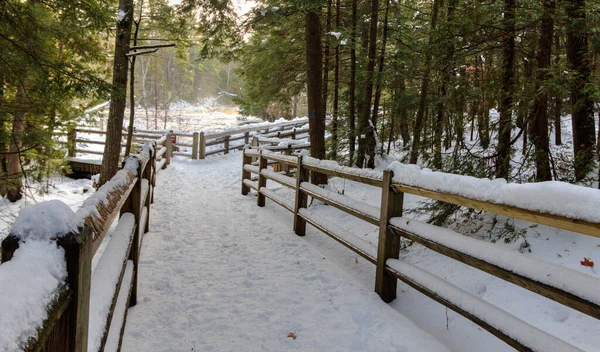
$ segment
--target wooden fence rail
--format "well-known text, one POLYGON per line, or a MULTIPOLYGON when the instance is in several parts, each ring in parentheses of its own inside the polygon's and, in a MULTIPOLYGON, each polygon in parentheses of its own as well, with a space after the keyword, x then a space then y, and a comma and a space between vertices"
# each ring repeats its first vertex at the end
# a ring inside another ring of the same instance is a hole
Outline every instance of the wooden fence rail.
POLYGON ((443 228, 402 217, 404 194, 408 193, 450 203, 594 236, 600 236, 600 223, 569 218, 498 203, 483 201, 469 197, 416 187, 393 180, 393 172, 389 170, 379 172, 345 167, 311 158, 287 156, 260 149, 246 149, 243 155, 241 192, 246 195, 252 190, 257 191, 257 205, 264 206, 267 198, 291 212, 294 218, 294 232, 304 237, 307 223, 344 245, 376 266, 375 290, 386 303, 395 299, 398 279, 477 324, 519 351, 581 351, 575 347, 466 292, 443 279, 417 267, 399 260, 400 238, 404 237, 437 252, 600 320, 600 279, 557 265, 537 260, 443 228), (371 224, 379 226, 378 247, 367 243, 307 208, 308 197, 314 198, 371 224), (374 207, 308 183, 311 171, 366 184, 382 190, 381 207, 374 207), (296 192, 294 202, 267 188, 267 180, 273 181, 296 192), (295 169, 295 178, 266 168, 271 163, 280 163, 295 169), (256 181, 252 178, 252 174, 259 175, 256 181))
MULTIPOLYGON (((149 141, 162 139, 167 134, 172 144, 169 156, 177 155, 188 157, 192 159, 203 159, 207 156, 222 153, 227 154, 232 150, 241 150, 246 145, 251 143, 253 137, 259 135, 263 137, 297 139, 308 138, 308 127, 298 128, 307 124, 308 119, 297 119, 297 120, 274 123, 267 125, 249 126, 227 130, 222 132, 194 132, 190 133, 169 131, 149 131, 143 130, 134 132, 133 136, 138 143, 133 143, 134 146, 140 146, 149 141), (191 152, 177 151, 178 148, 191 149, 191 152)), ((103 152, 77 148, 77 144, 87 144, 104 145, 105 141, 98 141, 82 138, 78 138, 78 134, 89 134, 106 135, 106 131, 91 129, 78 128, 67 131, 67 143, 69 147, 68 157, 74 158, 79 153, 102 155, 103 152)), ((291 146, 291 150, 307 148, 310 144, 305 143, 302 147, 291 146)), ((272 150, 284 150, 289 148, 273 146, 272 150)), ((161 140, 156 143, 161 144, 161 140)), ((120 145, 125 146, 124 142, 120 145)))
MULTIPOLYGON (((157 162, 165 153, 166 148, 163 144, 157 152, 153 142, 144 146, 141 154, 128 156, 123 162, 123 168, 108 182, 84 202, 82 206, 74 215, 75 223, 79 224, 79 230, 56 236, 56 242, 64 249, 67 272, 67 285, 62 285, 53 302, 47 308, 48 318, 39 324, 37 336, 29 338, 22 347, 27 350, 40 351, 102 351, 106 348, 113 350, 120 348, 127 312, 123 307, 136 305, 138 265, 143 236, 149 230, 150 210, 158 169, 166 167, 168 158, 157 162), (99 248, 116 218, 118 222, 104 251, 100 253, 99 248), (92 273, 92 260, 95 255, 99 256, 98 264, 92 273), (124 311, 124 316, 115 316, 116 311, 124 311)), ((1 252, 2 263, 11 260, 20 243, 20 238, 12 233, 2 241, 1 252)), ((160 138, 160 142, 165 143, 167 138, 160 138)))

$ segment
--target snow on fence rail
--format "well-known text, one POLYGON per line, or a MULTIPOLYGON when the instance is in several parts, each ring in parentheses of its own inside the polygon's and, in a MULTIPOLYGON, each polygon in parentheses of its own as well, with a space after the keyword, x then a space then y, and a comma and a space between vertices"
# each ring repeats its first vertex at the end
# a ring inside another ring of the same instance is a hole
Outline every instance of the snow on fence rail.
MULTIPOLYGON (((227 129, 220 132, 195 132, 191 133, 168 131, 158 131, 136 130, 133 135, 138 142, 132 144, 139 146, 148 141, 155 140, 161 145, 165 137, 167 142, 172 144, 170 156, 176 155, 188 157, 192 159, 203 159, 207 156, 220 153, 228 154, 230 150, 241 150, 245 145, 250 144, 251 138, 259 134, 263 137, 274 137, 281 138, 288 137, 292 140, 299 138, 306 138, 308 134, 308 128, 304 127, 308 122, 307 118, 290 121, 254 124, 246 127, 227 129), (234 144, 230 142, 243 141, 244 142, 234 144)), ((105 141, 101 139, 78 138, 78 134, 97 135, 106 135, 106 131, 91 129, 78 128, 69 130, 67 134, 67 143, 69 147, 69 157, 75 158, 78 153, 103 155, 102 151, 77 148, 78 146, 95 145, 104 145, 105 141)), ((274 146, 273 149, 285 149, 288 147, 274 146)), ((305 148, 311 144, 303 143, 305 148)), ((258 145, 258 141, 252 141, 258 145)), ((123 141, 122 146, 126 146, 123 141)))
POLYGON ((127 312, 123 307, 136 305, 138 264, 143 235, 148 231, 150 211, 158 164, 155 160, 157 155, 153 142, 142 147, 142 154, 130 156, 124 160, 122 169, 109 181, 88 198, 77 212, 73 213, 64 203, 57 201, 46 202, 24 208, 12 229, 11 234, 2 241, 1 252, 0 280, 3 284, 0 294, 0 351, 25 350, 66 351, 103 351, 108 340, 111 346, 120 346, 127 312), (102 241, 109 242, 103 251, 98 250, 102 241), (92 271, 92 261, 95 255, 99 257, 92 271), (111 224, 118 218, 118 224, 111 230, 111 224))
POLYGON ((394 162, 383 172, 345 167, 331 161, 277 154, 267 150, 246 149, 243 156, 241 193, 246 196, 253 188, 257 193, 257 206, 264 206, 266 197, 288 210, 294 215, 294 230, 297 235, 304 236, 307 222, 377 266, 375 290, 386 303, 396 299, 398 279, 477 324, 519 351, 581 351, 575 347, 521 320, 501 309, 420 268, 399 260, 400 238, 404 237, 442 254, 600 320, 600 279, 554 264, 531 258, 455 232, 444 228, 402 217, 404 193, 412 194, 594 236, 600 237, 600 219, 596 213, 600 202, 600 191, 556 182, 540 184, 508 184, 502 181, 481 180, 470 177, 433 172, 394 162), (308 197, 318 199, 349 214, 379 227, 379 239, 376 247, 349 233, 330 221, 308 209, 308 197), (309 178, 311 171, 359 182, 382 189, 381 207, 377 208, 310 184, 309 178), (568 199, 577 194, 578 210, 582 205, 590 210, 574 214, 569 203, 559 201, 562 207, 550 206, 535 200, 548 201, 548 197, 568 199), (293 202, 279 195, 266 187, 267 178, 295 191, 295 198, 293 202), (295 169, 295 177, 267 170, 268 163, 279 163, 295 169), (527 194, 528 198, 525 202, 512 194, 527 194), (258 174, 258 179, 254 182, 251 174, 258 174), (546 192, 556 192, 551 197, 546 192))

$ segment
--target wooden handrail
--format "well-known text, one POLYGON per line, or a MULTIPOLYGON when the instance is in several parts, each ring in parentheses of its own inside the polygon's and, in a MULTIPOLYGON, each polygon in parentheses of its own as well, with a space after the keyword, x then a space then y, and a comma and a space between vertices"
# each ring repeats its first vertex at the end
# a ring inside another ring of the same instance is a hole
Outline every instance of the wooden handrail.
POLYGON ((531 351, 543 349, 549 341, 561 351, 581 351, 571 345, 530 325, 487 303, 480 304, 476 298, 427 272, 399 261, 400 236, 417 242, 430 249, 531 291, 600 320, 600 300, 595 293, 600 291, 600 279, 563 267, 502 250, 485 242, 467 237, 433 225, 423 224, 426 229, 420 232, 411 231, 401 226, 404 192, 458 205, 490 212, 593 236, 600 237, 600 224, 498 203, 406 185, 393 179, 391 171, 378 172, 344 167, 332 162, 322 162, 313 158, 292 157, 256 149, 245 149, 243 157, 242 194, 247 194, 252 188, 258 192, 260 206, 264 206, 265 197, 291 211, 294 216, 294 230, 298 236, 304 236, 306 223, 310 224, 377 266, 375 290, 386 303, 395 300, 397 280, 399 279, 476 323, 519 351, 531 351), (342 178, 377 187, 382 189, 382 199, 378 217, 374 208, 307 183, 309 171, 342 178), (307 209, 308 195, 349 214, 379 227, 379 241, 377 247, 365 244, 330 221, 307 209), (281 197, 266 187, 265 179, 271 179, 295 190, 296 195, 295 206, 293 210, 281 197), (296 183, 295 188, 288 178, 274 177, 275 173, 264 168, 270 160, 296 168, 296 183), (259 182, 251 182, 251 173, 259 174, 259 182), (252 159, 259 157, 259 167, 251 166, 252 159), (537 338, 528 338, 524 331, 534 332, 537 338), (435 293, 442 285, 448 292, 435 293), (479 307, 473 311, 473 304, 479 307), (456 295, 465 295, 458 299, 456 295))

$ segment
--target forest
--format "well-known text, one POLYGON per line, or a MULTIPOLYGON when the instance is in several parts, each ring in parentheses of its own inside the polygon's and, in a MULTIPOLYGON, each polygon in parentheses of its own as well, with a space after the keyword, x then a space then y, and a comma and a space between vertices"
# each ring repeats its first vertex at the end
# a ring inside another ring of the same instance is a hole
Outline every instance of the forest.
MULTIPOLYGON (((65 165, 64 147, 55 136, 87 121, 86 110, 108 100, 107 139, 100 184, 111 177, 118 169, 122 128, 135 118, 148 128, 163 129, 174 104, 238 106, 241 113, 269 120, 309 116, 312 156, 337 160, 347 165, 373 168, 382 160, 391 159, 453 173, 518 182, 560 180, 594 187, 598 185, 598 144, 596 130, 600 100, 600 3, 588 0, 423 0, 281 0, 277 1, 141 0, 100 1, 66 0, 6 0, 0 6, 0 194, 12 201, 22 198, 24 183, 47 178, 65 165)), ((317 176, 314 183, 327 182, 317 176)))

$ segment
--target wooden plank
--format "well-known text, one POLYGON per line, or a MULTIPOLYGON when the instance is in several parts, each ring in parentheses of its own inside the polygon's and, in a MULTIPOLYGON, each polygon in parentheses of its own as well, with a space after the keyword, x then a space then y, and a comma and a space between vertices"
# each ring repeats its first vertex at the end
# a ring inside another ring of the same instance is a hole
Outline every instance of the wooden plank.
POLYGON ((311 171, 321 173, 330 176, 339 177, 350 180, 365 184, 371 185, 377 187, 382 187, 382 180, 378 179, 345 172, 334 170, 329 169, 314 165, 305 164, 306 168, 311 171))
MULTIPOLYGON (((579 297, 573 294, 560 289, 537 281, 483 260, 449 247, 422 237, 417 234, 406 231, 393 226, 388 227, 395 235, 407 238, 420 244, 434 251, 473 267, 533 292, 565 305, 600 320, 600 306, 595 303, 579 297)), ((457 236, 463 236, 458 233, 457 236)))
POLYGON ((290 166, 295 167, 297 166, 297 158, 298 157, 279 154, 271 153, 265 153, 264 156, 265 157, 269 160, 280 162, 290 166))
POLYGON ((296 179, 273 171, 272 171, 268 169, 264 169, 260 172, 268 179, 274 181, 282 185, 291 189, 295 189, 296 179))
POLYGON ((207 155, 205 156, 212 155, 224 152, 225 150, 225 148, 218 148, 220 149, 210 150, 212 151, 208 151, 204 154, 207 155))
POLYGON ((251 157, 249 156, 245 153, 243 153, 242 158, 242 178, 241 191, 242 195, 247 195, 250 191, 249 187, 244 184, 244 181, 250 179, 251 177, 252 170, 254 170, 257 175, 259 172, 258 167, 253 167, 255 166, 250 165, 251 161, 251 157), (247 167, 252 168, 251 170, 247 169, 247 167))
MULTIPOLYGON (((322 201, 328 205, 332 206, 345 212, 371 224, 375 225, 379 225, 380 221, 378 217, 374 217, 359 210, 352 207, 350 202, 341 202, 334 200, 329 195, 331 192, 321 188, 318 192, 316 189, 312 190, 307 187, 311 184, 304 182, 301 186, 302 191, 314 198, 322 201)), ((348 200, 353 201, 348 197, 337 195, 340 197, 348 198, 348 200)))
POLYGON ((299 216, 305 221, 320 231, 324 233, 351 250, 359 255, 371 263, 376 264, 376 258, 349 241, 345 239, 339 234, 340 230, 336 231, 337 225, 330 222, 324 220, 320 222, 313 221, 313 217, 307 215, 312 213, 309 209, 304 208, 299 212, 299 216))
POLYGON ((380 296, 384 302, 388 303, 392 301, 396 298, 397 284, 397 279, 386 271, 386 263, 388 259, 398 259, 400 248, 400 238, 388 230, 389 220, 393 217, 398 217, 402 216, 404 194, 395 190, 392 186, 392 181, 393 173, 389 170, 385 170, 383 174, 383 187, 381 203, 381 211, 379 228, 375 290, 380 296))
POLYGON ((294 209, 294 204, 289 200, 277 194, 271 190, 265 187, 261 188, 260 189, 260 193, 266 197, 270 199, 287 210, 293 213, 294 209))
POLYGON ((243 181, 244 184, 250 188, 255 190, 258 191, 258 183, 255 181, 249 180, 251 179, 247 179, 243 181))
POLYGON ((470 208, 479 209, 488 212, 506 216, 571 231, 596 237, 600 237, 600 224, 588 222, 583 220, 571 219, 556 215, 538 212, 507 205, 479 200, 458 195, 448 194, 439 192, 395 183, 394 186, 399 191, 462 206, 470 208))
POLYGON ((72 297, 72 291, 68 289, 66 285, 59 288, 57 296, 46 309, 47 311, 47 317, 37 331, 36 339, 30 338, 27 343, 27 351, 59 351, 66 350, 66 346, 60 344, 64 341, 63 336, 68 333, 68 327, 64 326, 69 314, 68 308, 72 297))
POLYGON ((544 350, 528 344, 524 344, 517 336, 511 336, 505 332, 501 324, 494 324, 489 322, 491 316, 497 321, 504 322, 510 322, 511 326, 516 331, 524 336, 528 336, 534 329, 539 337, 538 341, 553 340, 553 344, 558 346, 557 351, 575 351, 584 352, 568 344, 563 341, 532 326, 485 301, 481 300, 467 292, 456 287, 446 281, 436 277, 420 268, 403 262, 401 266, 411 269, 399 271, 388 266, 386 269, 389 273, 430 298, 472 321, 518 351, 527 352, 545 352, 544 350), (443 290, 433 290, 419 281, 423 281, 423 278, 428 278, 428 281, 437 281, 446 288, 443 290), (480 308, 470 311, 463 306, 472 307, 476 306, 480 308), (455 297, 459 297, 464 304, 459 304, 455 301, 455 297), (431 279, 432 275, 435 279, 431 279))

